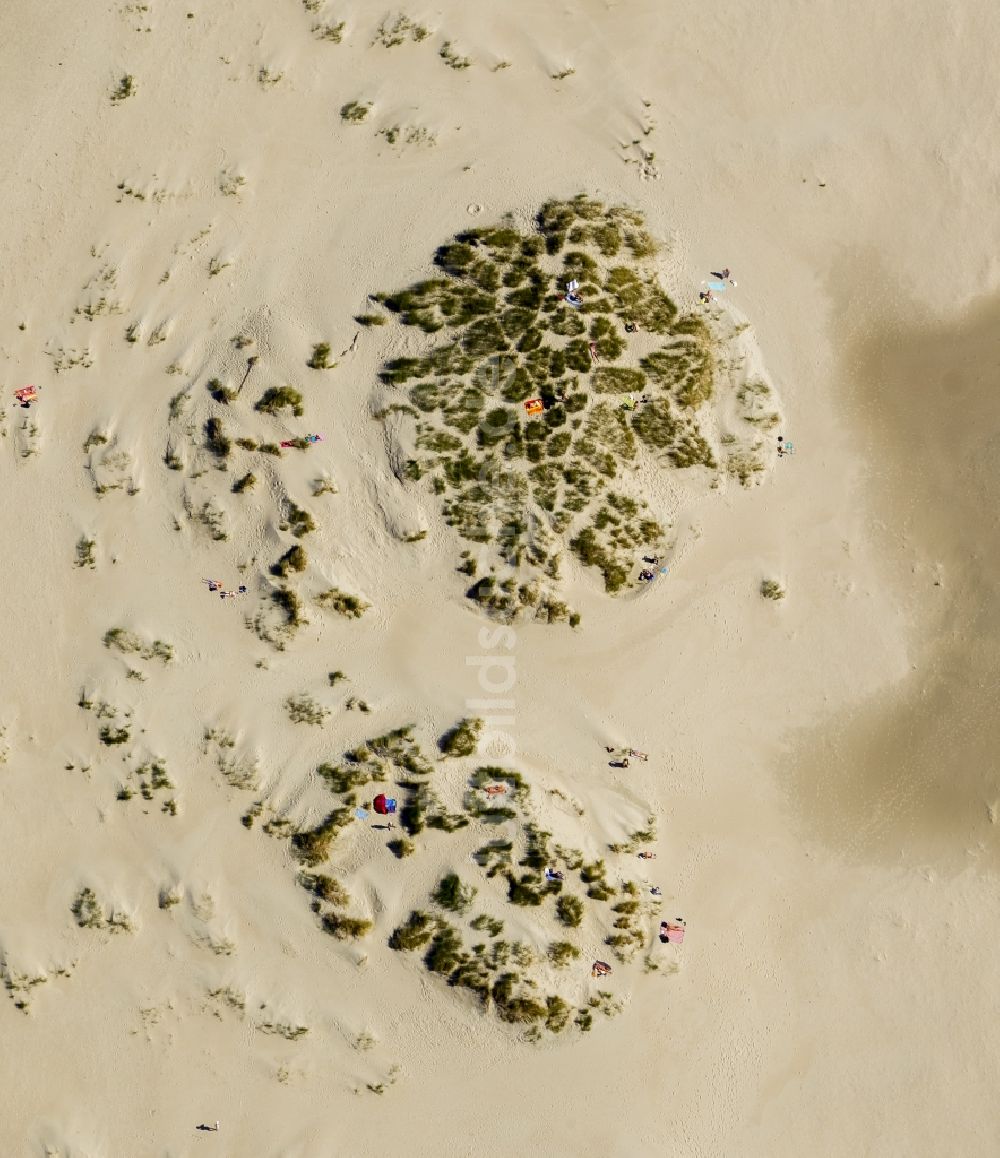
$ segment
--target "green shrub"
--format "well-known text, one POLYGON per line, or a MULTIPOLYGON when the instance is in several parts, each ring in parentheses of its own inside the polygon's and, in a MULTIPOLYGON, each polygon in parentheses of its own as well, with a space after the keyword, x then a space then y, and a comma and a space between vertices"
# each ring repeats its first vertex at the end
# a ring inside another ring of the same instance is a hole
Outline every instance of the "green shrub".
POLYGON ((433 936, 424 960, 428 971, 444 974, 451 974, 463 960, 461 937, 454 927, 446 923, 442 922, 433 936))
POLYGON ((429 942, 435 929, 435 922, 425 913, 415 909, 410 914, 405 923, 394 930, 389 939, 389 946, 395 951, 411 951, 421 947, 429 942))
POLYGON ((771 579, 767 579, 762 581, 760 588, 760 593, 763 598, 775 601, 783 599, 786 593, 784 588, 778 581, 771 579))
POLYGON ((470 922, 470 927, 477 931, 486 931, 491 938, 497 938, 502 932, 505 924, 502 920, 490 917, 486 914, 480 914, 470 922))
POLYGON ((475 753, 484 724, 481 718, 464 718, 443 735, 438 742, 439 749, 445 756, 454 757, 466 757, 475 753))
POLYGON ((571 943, 564 941, 558 941, 550 944, 547 951, 548 957, 556 968, 564 968, 581 956, 581 951, 571 943))
POLYGON ((303 874, 300 878, 302 885, 322 900, 339 907, 347 907, 350 903, 350 896, 342 884, 334 878, 323 874, 303 874))
POLYGON ((334 838, 339 830, 351 822, 351 812, 349 808, 341 808, 333 811, 318 825, 313 829, 296 832, 291 839, 292 849, 297 858, 310 868, 323 862, 327 857, 334 838))
POLYGON ((556 914, 560 922, 564 925, 572 928, 579 927, 582 922, 584 911, 584 904, 581 898, 573 895, 565 894, 558 897, 556 903, 556 914))
POLYGON ((329 609, 347 618, 360 618, 368 610, 370 605, 356 596, 345 593, 335 588, 331 588, 317 596, 316 601, 321 607, 329 609))
POLYGON ((294 696, 290 696, 285 702, 286 711, 291 721, 297 723, 304 723, 321 727, 329 713, 328 709, 324 708, 311 696, 304 692, 294 696))
POLYGON ((231 489, 233 493, 241 494, 253 488, 257 481, 255 475, 251 472, 249 472, 234 482, 231 489))
POLYGON ((114 103, 118 103, 127 99, 134 95, 136 91, 136 86, 134 78, 131 74, 125 74, 120 79, 111 94, 110 100, 114 103))
POLYGON ((283 578, 287 576, 290 571, 301 572, 305 570, 308 562, 306 553, 302 545, 296 544, 289 548, 270 569, 272 574, 283 578))
POLYGON ((519 878, 508 872, 508 899, 513 904, 524 906, 537 906, 541 904, 544 896, 543 892, 534 886, 541 884, 540 878, 534 874, 526 873, 519 878))
POLYGON ((302 394, 296 389, 287 385, 280 387, 272 387, 268 389, 255 405, 255 409, 260 412, 275 415, 284 409, 290 409, 295 417, 301 417, 304 413, 302 394))
POLYGON ((477 891, 475 887, 463 884, 457 874, 449 873, 442 878, 432 895, 432 900, 441 907, 456 913, 464 913, 470 908, 477 891))
POLYGON ((329 343, 324 342, 314 344, 311 355, 306 364, 311 368, 319 370, 332 368, 330 361, 331 348, 329 343))
POLYGON ((324 931, 342 940, 360 938, 372 930, 374 924, 369 920, 356 918, 337 912, 326 912, 320 920, 324 931))
POLYGON ((340 112, 340 116, 342 120, 350 124, 358 124, 362 122, 366 119, 372 108, 371 102, 367 102, 363 103, 356 100, 352 100, 341 107, 340 112))
POLYGON ((403 859, 411 855, 415 850, 415 846, 413 842, 404 837, 391 840, 387 843, 387 847, 397 859, 403 859))

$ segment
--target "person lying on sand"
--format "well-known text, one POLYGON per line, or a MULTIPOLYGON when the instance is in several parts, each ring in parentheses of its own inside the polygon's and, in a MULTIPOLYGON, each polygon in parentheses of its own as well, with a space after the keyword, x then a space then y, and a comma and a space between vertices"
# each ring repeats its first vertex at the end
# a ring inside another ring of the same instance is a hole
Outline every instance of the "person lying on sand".
POLYGON ((646 860, 652 859, 656 859, 656 853, 648 851, 643 851, 638 854, 638 858, 646 860))
POLYGON ((592 977, 599 977, 607 975, 612 972, 612 968, 608 963, 600 961, 594 961, 592 968, 592 977))
POLYGON ((484 788, 485 793, 490 796, 502 794, 506 793, 507 789, 506 785, 489 785, 484 788))
POLYGON ((560 871, 555 870, 551 868, 546 868, 545 879, 548 881, 562 881, 564 878, 564 874, 560 871))

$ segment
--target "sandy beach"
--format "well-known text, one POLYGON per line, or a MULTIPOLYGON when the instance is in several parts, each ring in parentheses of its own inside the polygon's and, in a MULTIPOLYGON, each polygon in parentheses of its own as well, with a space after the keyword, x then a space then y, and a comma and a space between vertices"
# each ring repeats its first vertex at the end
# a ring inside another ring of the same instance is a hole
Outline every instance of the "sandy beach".
POLYGON ((990 1063, 998 1044, 989 928, 998 909, 997 655, 998 273, 992 53, 1000 18, 990 5, 790 4, 779 11, 605 0, 373 9, 358 2, 61 5, 41 0, 0 11, 6 117, 0 328, 0 465, 7 601, 0 714, 2 1154, 67 1158, 526 1154, 680 1158, 994 1154, 999 1128, 990 1063))

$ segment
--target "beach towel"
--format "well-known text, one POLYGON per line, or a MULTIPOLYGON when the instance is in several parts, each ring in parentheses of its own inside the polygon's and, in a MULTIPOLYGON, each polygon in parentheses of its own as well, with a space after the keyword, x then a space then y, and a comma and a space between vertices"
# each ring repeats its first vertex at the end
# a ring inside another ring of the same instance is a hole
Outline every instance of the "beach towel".
POLYGON ((671 922, 667 922, 667 936, 670 943, 683 943, 685 932, 685 926, 671 922))

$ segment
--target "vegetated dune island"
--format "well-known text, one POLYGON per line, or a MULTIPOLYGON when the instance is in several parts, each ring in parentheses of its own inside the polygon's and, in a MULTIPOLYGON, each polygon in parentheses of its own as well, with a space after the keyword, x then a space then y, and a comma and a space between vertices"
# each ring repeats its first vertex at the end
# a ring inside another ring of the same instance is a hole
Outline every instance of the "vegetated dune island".
MULTIPOLYGON (((539 760, 491 758, 497 735, 487 712, 432 726, 440 711, 400 699, 387 676, 365 668, 366 632, 391 589, 358 591, 359 562, 337 542, 352 521, 349 493, 371 481, 331 470, 327 436, 313 432, 338 362, 325 338, 302 347, 298 386, 283 381, 266 330, 253 320, 200 359, 200 372, 171 361, 166 378, 179 386, 148 405, 146 436, 137 442, 122 417, 91 418, 80 451, 90 501, 66 556, 74 571, 111 583, 119 616, 83 648, 74 718, 61 743, 64 773, 80 798, 73 888, 51 891, 46 908, 67 926, 44 961, 11 939, 2 958, 6 988, 21 1015, 43 1019, 48 981, 68 1000, 86 985, 76 974, 133 941, 170 961, 158 988, 180 967, 169 998, 137 1010, 137 1027, 152 1043, 181 1017, 242 1022, 246 1033, 293 1042, 337 1036, 359 1088, 380 1095, 400 1076, 395 1030, 358 1013, 404 979, 435 1008, 448 1004, 487 1034, 514 1034, 523 1043, 580 1035, 632 1003, 643 975, 676 972, 684 921, 663 907, 673 890, 655 885, 656 808, 619 774, 650 759, 608 731, 590 750, 586 791, 554 752, 539 760), (240 959, 244 928, 225 892, 263 872, 274 875, 267 904, 288 951, 357 972, 354 996, 324 1028, 310 1024, 294 986, 277 990, 240 959), (164 629, 126 559, 137 509, 150 552, 179 551, 188 590, 164 629), (226 691, 204 676, 205 642, 228 615, 226 691), (204 840, 207 814, 218 849, 208 869, 189 845, 204 840), (320 660, 330 646, 350 657, 336 670, 320 660), (336 735, 354 741, 336 753, 336 735)), ((613 618, 617 599, 654 597, 680 555, 674 525, 684 506, 732 486, 751 487, 773 467, 780 405, 746 321, 712 300, 680 302, 665 289, 663 255, 636 210, 583 196, 546 202, 519 227, 516 217, 463 231, 434 250, 426 276, 406 289, 372 293, 345 358, 363 335, 385 352, 361 414, 384 457, 367 549, 410 554, 446 601, 463 600, 480 623, 547 625, 570 656, 587 628, 573 601, 578 590, 613 618)), ((154 352, 169 332, 111 303, 115 269, 105 266, 97 287, 76 312, 87 324, 120 327, 125 350, 154 352)), ((38 426, 56 384, 11 421, 22 471, 54 449, 38 426)), ((90 353, 53 352, 55 379, 90 366, 90 353)), ((277 1068, 281 1083, 297 1068, 290 1054, 277 1068)))
POLYGON ((956 318, 971 292, 991 293, 990 100, 944 100, 936 86, 959 74, 972 94, 992 92, 981 52, 998 17, 926 7, 914 22, 851 0, 782 10, 520 3, 370 11, 350 0, 56 7, 41 0, 0 10, 9 98, 0 315, 0 463, 7 608, 0 718, 0 1028, 6 1046, 0 1152, 66 1158, 227 1153, 296 1158, 381 1154, 732 1155, 987 1152, 997 1124, 989 1081, 988 953, 997 831, 989 711, 968 712, 990 686, 989 539, 994 385, 973 376, 990 362, 995 304, 956 318), (943 400, 964 417, 941 439, 943 400), (926 231, 927 202, 950 206, 926 231))

